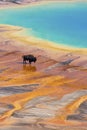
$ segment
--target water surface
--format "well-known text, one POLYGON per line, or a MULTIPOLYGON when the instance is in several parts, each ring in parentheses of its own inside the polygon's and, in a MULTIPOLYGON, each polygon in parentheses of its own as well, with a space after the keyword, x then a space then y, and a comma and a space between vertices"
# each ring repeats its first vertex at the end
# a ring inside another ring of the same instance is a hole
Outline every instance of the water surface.
POLYGON ((32 30, 33 31, 28 31, 28 34, 26 35, 31 35, 44 39, 58 43, 71 46, 83 48, 87 48, 87 4, 85 3, 58 3, 59 2, 55 3, 42 5, 40 5, 29 7, 17 8, 11 9, 13 8, 8 9, 0 10, 0 24, 6 24, 10 25, 21 26, 28 29, 31 28, 32 30))

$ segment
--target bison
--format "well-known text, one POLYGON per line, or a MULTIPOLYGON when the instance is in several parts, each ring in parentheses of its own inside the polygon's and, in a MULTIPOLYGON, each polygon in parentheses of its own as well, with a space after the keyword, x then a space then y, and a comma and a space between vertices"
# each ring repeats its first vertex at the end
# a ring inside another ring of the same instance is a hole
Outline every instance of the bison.
POLYGON ((37 59, 37 58, 32 55, 24 55, 23 57, 22 55, 23 61, 23 62, 25 65, 27 60, 28 61, 30 65, 33 61, 35 63, 37 59))

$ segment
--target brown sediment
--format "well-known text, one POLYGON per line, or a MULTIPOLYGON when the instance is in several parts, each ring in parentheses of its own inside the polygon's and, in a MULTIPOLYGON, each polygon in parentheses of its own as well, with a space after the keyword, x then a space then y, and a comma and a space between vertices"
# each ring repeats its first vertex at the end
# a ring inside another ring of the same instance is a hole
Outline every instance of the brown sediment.
MULTIPOLYGON (((4 124, 5 126, 6 121, 8 125, 12 117, 15 118, 14 115, 15 113, 20 115, 24 113, 26 109, 26 104, 30 102, 34 103, 33 99, 39 102, 35 105, 31 106, 28 108, 30 112, 29 114, 37 114, 30 117, 34 117, 35 123, 39 124, 39 123, 51 125, 51 124, 56 125, 66 125, 64 124, 71 125, 84 124, 83 122, 69 121, 67 120, 67 116, 74 113, 81 103, 87 99, 86 93, 85 93, 87 89, 87 49, 78 49, 72 48, 72 49, 68 47, 53 45, 53 43, 34 38, 20 37, 22 36, 17 33, 20 33, 22 30, 27 31, 19 27, 6 26, 2 25, 0 36, 0 87, 5 88, 3 95, 0 92, 1 96, 0 101, 1 105, 2 103, 6 105, 12 105, 13 107, 8 110, 8 109, 4 112, 0 113, 0 123, 4 124), (29 64, 23 65, 22 60, 22 55, 24 55, 25 54, 32 54, 36 56, 38 61, 34 64, 30 65, 29 64), (17 93, 16 92, 15 88, 19 87, 21 90, 21 86, 23 86, 26 91, 17 93), (43 114, 40 115, 36 112, 40 110, 47 115, 47 118, 43 117, 43 114), (76 96, 81 90, 81 95, 79 95, 74 100, 72 96, 73 92, 75 96, 76 96), (73 61, 69 64, 62 64, 71 59, 73 59, 73 61), (64 96, 68 98, 67 99, 64 104, 63 98, 64 96), (48 115, 46 114, 47 110, 53 112, 48 115), (31 85, 31 91, 25 86, 31 85), (45 98, 43 102, 42 102, 38 100, 42 100, 41 97, 45 98), (58 108, 57 108, 60 103, 61 105, 60 109, 58 108), (9 92, 7 96, 4 93, 9 92), (7 92, 6 88, 10 88, 7 92), (70 97, 67 97, 68 94, 70 94, 70 97), (49 101, 47 101, 47 100, 49 96, 49 101), (71 101, 67 101, 70 99, 71 97, 71 101), (35 89, 35 85, 37 84, 36 88, 35 89), (53 104, 55 104, 54 106, 53 108, 53 104), (15 89, 15 94, 14 92, 15 89)), ((13 120, 16 120, 17 122, 19 121, 17 118, 13 120)))
MULTIPOLYGON (((75 112, 83 102, 87 100, 87 94, 84 96, 82 96, 73 102, 71 103, 61 110, 60 114, 53 119, 49 121, 49 122, 53 124, 57 124, 62 125, 60 124, 70 125, 77 124, 78 125, 82 125, 81 122, 76 121, 78 122, 74 122, 74 119, 72 123, 72 121, 68 121, 66 120, 69 114, 70 115, 71 115, 75 113, 75 112)), ((86 121, 85 123, 82 123, 86 125, 86 121)))
MULTIPOLYGON (((60 90, 62 89, 57 87, 60 85, 61 85, 65 83, 72 82, 70 81, 61 81, 60 77, 55 76, 57 77, 55 78, 56 77, 52 77, 51 79, 52 80, 53 78, 54 81, 53 82, 51 81, 51 83, 50 85, 49 83, 50 87, 42 87, 30 93, 29 91, 29 93, 25 93, 20 95, 21 94, 11 96, 9 97, 5 97, 7 98, 3 97, 0 102, 4 101, 3 102, 3 103, 7 103, 8 101, 8 103, 13 105, 14 107, 15 108, 7 112, 2 115, 1 116, 0 120, 2 120, 4 117, 4 119, 12 115, 14 111, 15 112, 17 110, 23 109, 22 108, 23 106, 22 105, 28 101, 39 96, 43 96, 48 95, 55 93, 61 93, 62 90, 60 90), (59 85, 57 86, 55 86, 54 82, 55 84, 55 82, 57 78, 57 81, 56 85, 59 85), (59 89, 59 92, 57 92, 57 89, 59 89), (52 84, 52 87, 51 85, 52 84)), ((46 80, 49 81, 50 81, 50 80, 48 77, 46 80)), ((46 85, 48 85, 48 84, 45 80, 45 78, 44 81, 45 82, 46 82, 46 85)))

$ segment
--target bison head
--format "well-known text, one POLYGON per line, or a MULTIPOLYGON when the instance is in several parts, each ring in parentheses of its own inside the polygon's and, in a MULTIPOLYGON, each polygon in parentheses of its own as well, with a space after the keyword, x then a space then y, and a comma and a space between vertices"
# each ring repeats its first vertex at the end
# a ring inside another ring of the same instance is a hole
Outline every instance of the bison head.
POLYGON ((34 56, 34 62, 38 61, 37 60, 36 56, 35 58, 34 56))

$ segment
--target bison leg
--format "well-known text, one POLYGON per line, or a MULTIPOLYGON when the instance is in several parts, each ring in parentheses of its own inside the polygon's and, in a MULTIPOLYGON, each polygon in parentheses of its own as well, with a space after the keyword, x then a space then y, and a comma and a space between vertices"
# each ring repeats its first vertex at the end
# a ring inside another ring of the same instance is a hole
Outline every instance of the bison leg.
POLYGON ((31 61, 29 61, 29 64, 31 64, 31 61))
POLYGON ((23 64, 26 64, 26 60, 23 60, 23 64))

